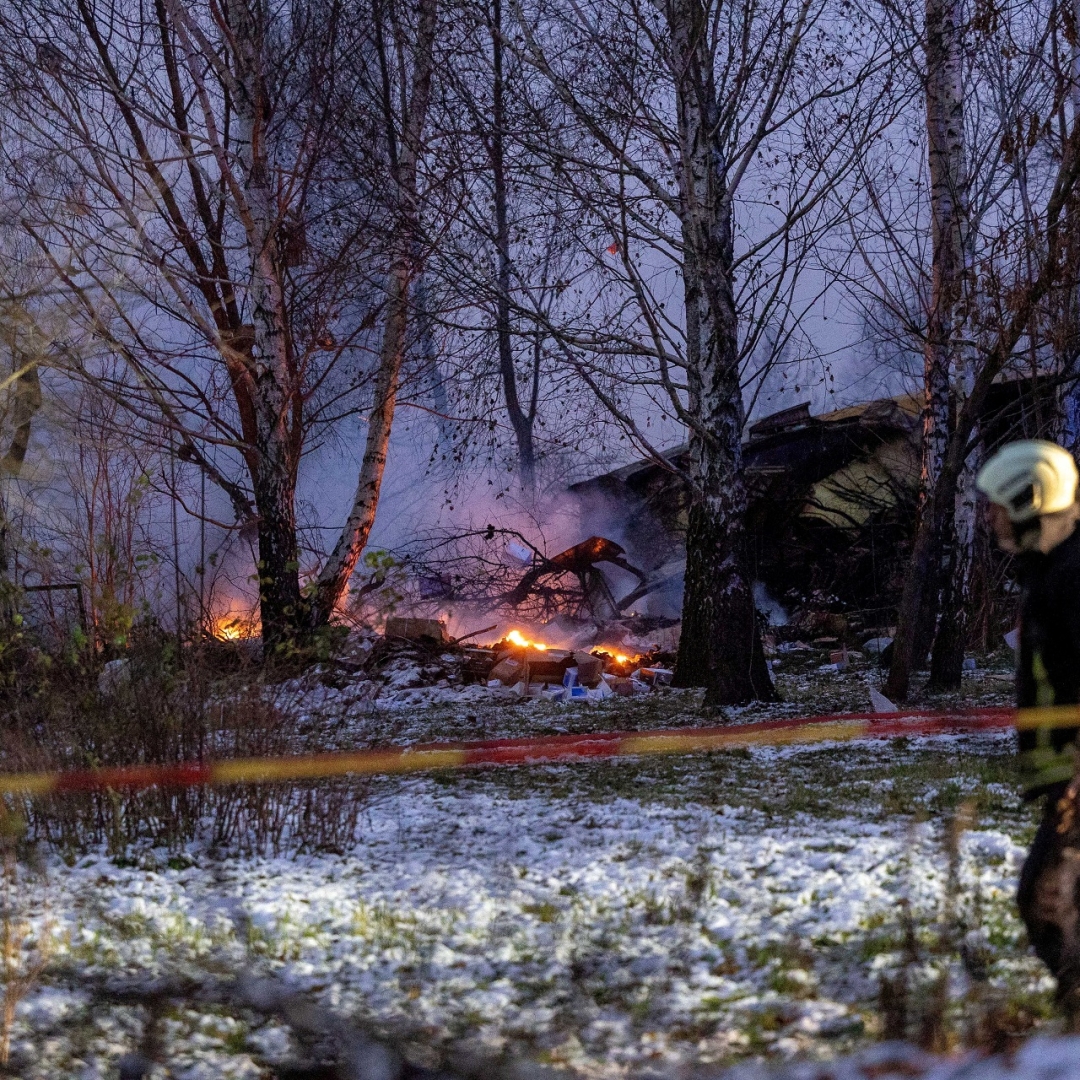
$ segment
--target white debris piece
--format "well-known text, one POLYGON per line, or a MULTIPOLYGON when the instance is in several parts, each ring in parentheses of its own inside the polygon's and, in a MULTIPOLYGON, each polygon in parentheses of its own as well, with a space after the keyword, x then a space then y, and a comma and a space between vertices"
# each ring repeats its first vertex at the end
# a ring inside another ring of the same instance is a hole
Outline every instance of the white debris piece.
POLYGON ((893 638, 886 636, 872 638, 864 642, 862 648, 864 652, 870 655, 878 656, 886 650, 893 642, 893 638))
POLYGON ((869 692, 872 708, 875 713, 894 713, 898 711, 898 706, 889 699, 882 693, 871 686, 869 692))
POLYGON ((505 550, 508 556, 514 561, 524 566, 530 564, 533 560, 533 552, 523 544, 515 540, 511 540, 507 542, 505 550))
POLYGON ((104 695, 110 695, 116 692, 120 687, 129 683, 131 679, 131 658, 121 658, 106 662, 98 678, 98 691, 104 695))

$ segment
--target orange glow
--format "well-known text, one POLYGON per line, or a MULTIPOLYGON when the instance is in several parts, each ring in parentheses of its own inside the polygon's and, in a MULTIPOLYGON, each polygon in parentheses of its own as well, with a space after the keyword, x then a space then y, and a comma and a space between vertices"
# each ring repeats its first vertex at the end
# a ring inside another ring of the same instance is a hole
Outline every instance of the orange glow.
POLYGON ((518 646, 528 648, 533 648, 539 651, 546 651, 548 647, 546 644, 530 641, 523 636, 519 631, 515 629, 508 634, 506 640, 518 646))
POLYGON ((235 641, 250 638, 257 635, 259 631, 257 621, 248 614, 233 609, 223 613, 210 616, 208 629, 211 636, 220 641, 235 641))
POLYGON ((594 647, 592 651, 593 655, 599 656, 610 663, 623 667, 635 664, 640 657, 632 657, 618 651, 616 647, 612 646, 599 645, 594 647))

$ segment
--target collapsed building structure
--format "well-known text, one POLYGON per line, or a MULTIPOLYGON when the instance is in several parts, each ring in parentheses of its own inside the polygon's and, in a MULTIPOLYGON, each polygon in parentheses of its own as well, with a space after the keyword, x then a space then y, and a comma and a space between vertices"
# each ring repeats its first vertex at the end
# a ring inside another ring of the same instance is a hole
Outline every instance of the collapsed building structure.
MULTIPOLYGON (((743 452, 748 495, 747 540, 752 571, 769 595, 789 610, 843 611, 854 629, 888 625, 899 597, 914 529, 920 474, 921 401, 909 395, 865 402, 815 416, 806 402, 770 415, 749 426, 743 452)), ((688 445, 667 450, 663 460, 646 459, 570 486, 589 516, 621 522, 619 536, 628 560, 645 575, 641 584, 618 604, 624 612, 640 602, 639 610, 658 613, 677 609, 685 563, 684 541, 691 493, 677 471, 688 462, 688 445)), ((1053 418, 1053 386, 1028 379, 1013 379, 994 386, 982 425, 983 441, 991 447, 1010 438, 1043 435, 1053 418)))

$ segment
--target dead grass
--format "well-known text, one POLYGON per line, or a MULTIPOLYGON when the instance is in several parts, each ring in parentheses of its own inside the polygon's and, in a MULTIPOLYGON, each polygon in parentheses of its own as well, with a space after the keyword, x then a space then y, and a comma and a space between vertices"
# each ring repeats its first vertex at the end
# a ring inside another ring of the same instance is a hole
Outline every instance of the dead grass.
POLYGON ((962 836, 977 820, 974 800, 962 802, 950 815, 943 833, 942 854, 949 870, 937 921, 917 926, 905 900, 900 901, 901 959, 898 969, 880 978, 878 1033, 883 1039, 907 1040, 935 1054, 969 1050, 997 1053, 1011 1052, 1036 1029, 1054 1018, 1049 994, 1034 996, 1028 991, 1016 992, 1008 983, 991 977, 997 952, 992 925, 984 925, 981 896, 964 896, 960 873, 962 836))
MULTIPOLYGON (((301 731, 294 715, 276 706, 263 678, 253 667, 210 659, 196 651, 178 653, 171 640, 147 636, 133 648, 125 677, 110 692, 100 693, 95 672, 55 664, 11 685, 4 696, 7 725, 0 751, 0 767, 10 770, 59 770, 180 763, 206 759, 312 752, 323 749, 317 724, 301 731)), ((208 839, 220 850, 242 854, 268 854, 288 850, 342 850, 354 839, 359 814, 367 799, 363 781, 347 779, 215 788, 123 790, 61 795, 10 802, 7 809, 25 821, 25 838, 74 855, 90 846, 106 845, 111 854, 122 857, 137 845, 178 850, 197 838, 208 839)))

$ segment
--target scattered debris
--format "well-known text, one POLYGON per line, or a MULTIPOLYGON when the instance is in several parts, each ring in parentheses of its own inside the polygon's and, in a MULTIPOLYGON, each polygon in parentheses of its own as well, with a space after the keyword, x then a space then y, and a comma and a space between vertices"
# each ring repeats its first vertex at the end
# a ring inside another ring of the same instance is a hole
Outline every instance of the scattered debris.
POLYGON ((870 688, 869 693, 873 710, 876 713, 890 713, 898 711, 898 706, 879 691, 874 688, 870 688))
POLYGON ((671 685, 679 627, 678 620, 628 617, 609 621, 575 618, 563 615, 534 631, 510 630, 492 645, 464 643, 495 628, 490 626, 455 640, 446 633, 445 624, 437 619, 394 616, 387 620, 383 636, 367 629, 351 632, 334 661, 318 668, 317 680, 341 690, 347 685, 358 691, 355 700, 377 700, 381 706, 481 700, 511 702, 534 698, 561 701, 599 701, 616 694, 644 694, 671 685), (543 637, 566 643, 563 647, 546 644, 543 637))
POLYGON ((868 654, 876 657, 881 655, 893 644, 893 638, 889 636, 884 636, 880 637, 873 637, 864 642, 862 648, 868 654))

